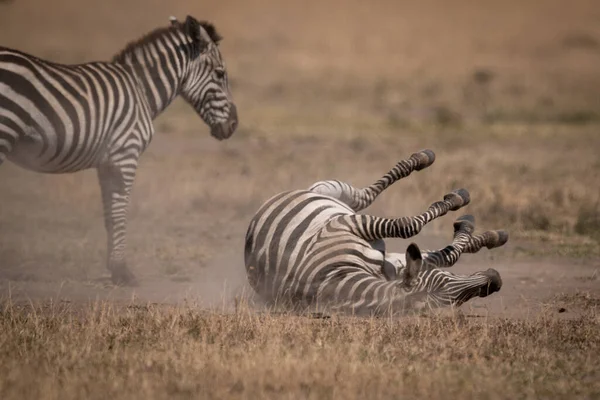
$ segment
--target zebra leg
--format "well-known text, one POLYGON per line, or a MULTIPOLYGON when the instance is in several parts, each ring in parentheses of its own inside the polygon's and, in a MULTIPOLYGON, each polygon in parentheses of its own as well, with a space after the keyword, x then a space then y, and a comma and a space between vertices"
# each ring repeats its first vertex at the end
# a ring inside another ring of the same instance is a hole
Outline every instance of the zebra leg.
POLYGON ((399 161, 393 168, 380 179, 370 186, 360 189, 355 188, 349 184, 337 180, 321 181, 312 185, 308 190, 317 193, 329 196, 337 199, 348 205, 353 211, 357 212, 371 205, 374 201, 384 190, 397 181, 408 176, 414 171, 419 171, 430 166, 435 160, 435 155, 432 150, 426 149, 413 154, 407 159, 399 161))
POLYGON ((457 261, 462 253, 475 253, 485 246, 490 249, 504 245, 508 240, 508 233, 502 230, 488 231, 479 235, 472 235, 475 227, 475 218, 470 215, 465 215, 458 218, 454 223, 454 238, 452 244, 440 250, 423 253, 423 258, 429 264, 438 267, 452 267, 457 261))
POLYGON ((6 117, 0 115, 0 165, 2 165, 4 161, 7 157, 14 147, 17 141, 18 135, 15 130, 11 128, 14 123, 6 117))
POLYGON ((465 248, 463 252, 466 253, 476 253, 484 247, 491 249, 502 246, 507 243, 509 236, 507 231, 501 230, 496 230, 492 231, 487 231, 482 234, 472 236, 471 240, 465 248))
POLYGON ((101 189, 105 224, 107 235, 107 267, 111 274, 111 279, 115 284, 134 285, 137 283, 134 275, 128 268, 126 264, 126 235, 127 213, 129 202, 129 196, 133 180, 132 178, 128 183, 124 178, 123 169, 114 165, 102 165, 97 168, 98 177, 101 189))
POLYGON ((403 217, 396 219, 391 219, 359 214, 343 215, 332 219, 329 223, 337 229, 345 229, 351 233, 371 243, 380 239, 391 238, 408 238, 418 234, 423 227, 428 223, 437 218, 444 215, 449 211, 455 211, 467 205, 470 201, 469 192, 465 189, 459 189, 445 195, 443 200, 434 203, 429 206, 428 210, 419 215, 411 217, 403 217))
POLYGON ((452 243, 444 248, 438 251, 422 253, 424 261, 431 265, 438 267, 449 267, 455 264, 458 260, 460 256, 471 241, 475 226, 475 218, 471 215, 463 215, 454 221, 454 237, 452 243))

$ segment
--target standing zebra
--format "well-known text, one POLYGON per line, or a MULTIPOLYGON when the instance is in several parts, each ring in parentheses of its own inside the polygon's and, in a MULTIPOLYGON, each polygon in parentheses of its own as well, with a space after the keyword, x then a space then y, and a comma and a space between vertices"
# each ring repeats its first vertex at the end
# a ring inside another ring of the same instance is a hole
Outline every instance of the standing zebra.
POLYGON ((372 185, 360 190, 340 181, 325 181, 316 183, 307 190, 298 190, 281 193, 273 197, 262 206, 251 221, 246 235, 245 252, 246 271, 252 288, 267 302, 281 304, 298 310, 317 306, 345 312, 378 314, 389 311, 402 311, 430 306, 458 306, 476 296, 484 297, 501 289, 502 282, 497 271, 490 269, 467 276, 460 276, 441 269, 452 266, 464 252, 475 253, 485 246, 490 249, 505 244, 509 237, 505 231, 490 231, 474 236, 474 218, 468 215, 458 218, 454 224, 454 237, 452 244, 440 250, 422 253, 414 243, 409 245, 406 254, 386 253, 383 239, 393 237, 408 238, 417 234, 426 224, 450 211, 458 210, 470 202, 469 193, 464 189, 456 190, 444 196, 443 200, 432 203, 425 212, 417 216, 389 219, 355 213, 371 204, 379 194, 396 181, 431 165, 436 158, 432 150, 423 150, 400 162, 388 173, 372 185))
POLYGON ((218 45, 221 38, 212 24, 188 16, 182 24, 172 16, 170 26, 157 29, 125 47, 109 62, 95 62, 78 65, 63 65, 47 61, 22 52, 0 47, 0 165, 6 159, 33 171, 48 173, 68 173, 95 167, 100 182, 108 244, 107 266, 115 283, 134 284, 136 280, 126 265, 126 224, 130 192, 134 181, 139 158, 154 136, 153 120, 180 94, 191 105, 210 128, 211 135, 220 141, 233 135, 238 123, 237 111, 232 99, 224 63, 218 45))

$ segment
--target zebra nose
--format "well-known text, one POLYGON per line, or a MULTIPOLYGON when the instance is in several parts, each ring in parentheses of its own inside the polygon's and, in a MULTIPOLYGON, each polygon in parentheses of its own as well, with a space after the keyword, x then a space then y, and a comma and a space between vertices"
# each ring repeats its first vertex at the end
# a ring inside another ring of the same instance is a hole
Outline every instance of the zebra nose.
POLYGON ((230 121, 229 126, 229 130, 230 132, 234 132, 236 129, 238 124, 237 120, 232 120, 234 121, 230 121))
POLYGON ((237 108, 234 103, 233 105, 232 103, 229 118, 229 125, 230 133, 233 133, 236 129, 238 125, 238 117, 237 108))

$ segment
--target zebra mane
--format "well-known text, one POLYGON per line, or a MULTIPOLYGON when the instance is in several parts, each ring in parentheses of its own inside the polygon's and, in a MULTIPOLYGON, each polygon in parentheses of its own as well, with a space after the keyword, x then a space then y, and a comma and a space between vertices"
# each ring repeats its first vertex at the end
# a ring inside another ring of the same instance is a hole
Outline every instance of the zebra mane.
POLYGON ((212 23, 205 21, 199 21, 199 25, 205 30, 213 42, 218 46, 219 42, 224 38, 216 31, 216 29, 212 23))
MULTIPOLYGON (((152 42, 170 32, 183 32, 185 35, 184 24, 180 23, 166 27, 158 28, 148 33, 136 40, 130 42, 112 58, 112 62, 123 62, 127 54, 131 53, 136 49, 141 47, 148 43, 152 42)), ((216 30, 216 29, 212 23, 205 21, 198 21, 198 23, 207 33, 212 41, 217 45, 223 38, 216 30)))

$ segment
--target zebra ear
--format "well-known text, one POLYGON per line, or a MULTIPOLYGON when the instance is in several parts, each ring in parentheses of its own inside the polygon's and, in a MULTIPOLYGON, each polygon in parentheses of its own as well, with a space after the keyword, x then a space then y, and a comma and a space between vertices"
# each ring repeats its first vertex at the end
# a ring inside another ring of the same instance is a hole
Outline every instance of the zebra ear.
POLYGON ((194 56, 197 56, 204 52, 208 46, 208 42, 203 34, 203 29, 200 24, 195 18, 191 16, 187 16, 184 26, 184 32, 192 38, 195 48, 194 56))
POLYGON ((171 26, 172 26, 176 27, 179 26, 179 22, 178 22, 176 17, 175 16, 171 16, 170 15, 169 20, 171 24, 171 26))
POLYGON ((409 286, 417 276, 422 266, 423 262, 422 256, 421 252, 419 248, 415 243, 411 243, 408 247, 406 253, 406 267, 404 270, 404 282, 409 286))

